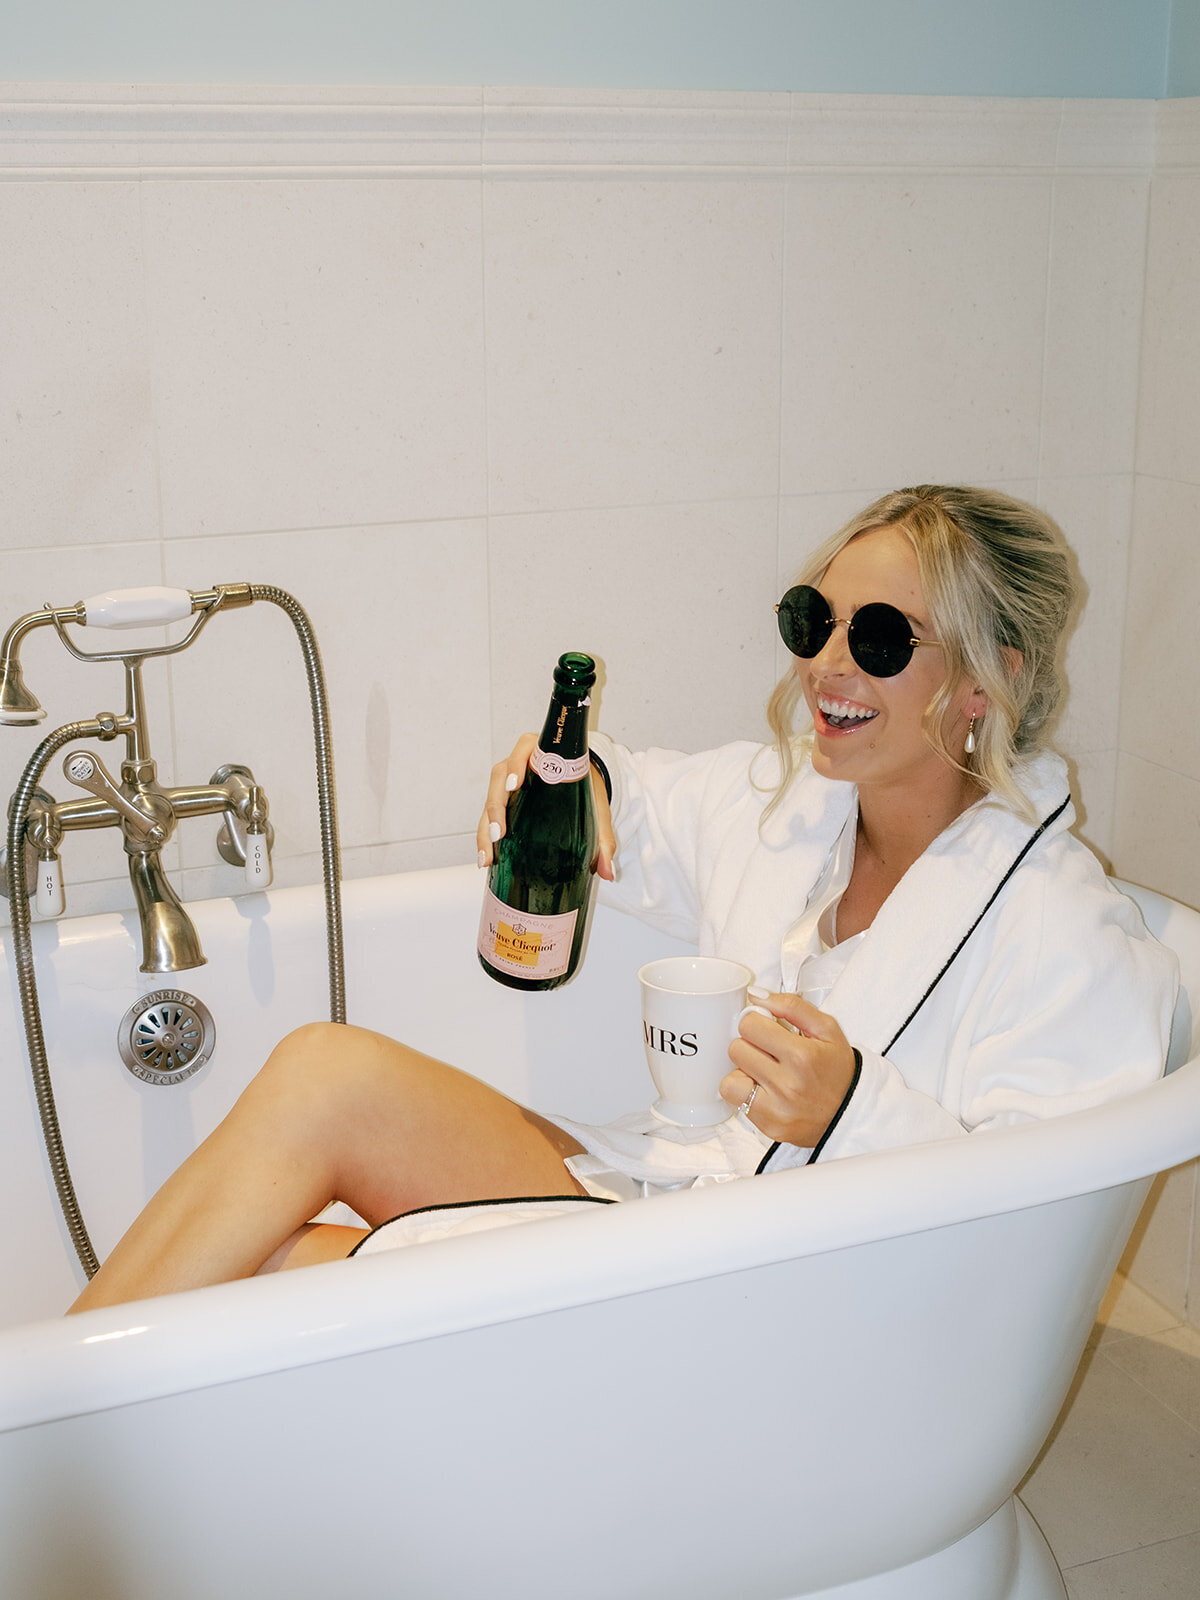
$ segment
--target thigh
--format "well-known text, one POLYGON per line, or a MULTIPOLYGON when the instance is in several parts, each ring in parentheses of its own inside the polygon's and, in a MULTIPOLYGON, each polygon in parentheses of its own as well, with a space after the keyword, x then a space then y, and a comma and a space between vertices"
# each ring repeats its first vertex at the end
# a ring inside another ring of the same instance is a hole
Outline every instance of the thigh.
POLYGON ((316 1062, 334 1155, 333 1188, 371 1227, 415 1207, 481 1199, 580 1194, 586 1192, 566 1170, 563 1159, 583 1148, 569 1135, 475 1077, 377 1033, 345 1025, 320 1025, 308 1031, 304 1049, 316 1062))

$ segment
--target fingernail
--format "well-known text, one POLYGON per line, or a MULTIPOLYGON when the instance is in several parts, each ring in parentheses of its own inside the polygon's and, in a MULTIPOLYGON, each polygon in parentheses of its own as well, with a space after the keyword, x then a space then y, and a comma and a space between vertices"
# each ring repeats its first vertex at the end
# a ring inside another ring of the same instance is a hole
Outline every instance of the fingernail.
POLYGON ((493 821, 489 823, 489 838, 493 844, 499 841, 501 834, 501 829, 499 823, 493 821))
POLYGON ((480 849, 478 853, 478 868, 484 868, 488 863, 488 858, 487 854, 484 850, 480 849))
POLYGON ((770 991, 756 986, 751 986, 747 988, 747 996, 757 1001, 764 1001, 770 999, 770 991))
POLYGON ((510 773, 507 778, 505 786, 507 791, 510 793, 518 787, 519 781, 518 775, 514 773, 510 773))

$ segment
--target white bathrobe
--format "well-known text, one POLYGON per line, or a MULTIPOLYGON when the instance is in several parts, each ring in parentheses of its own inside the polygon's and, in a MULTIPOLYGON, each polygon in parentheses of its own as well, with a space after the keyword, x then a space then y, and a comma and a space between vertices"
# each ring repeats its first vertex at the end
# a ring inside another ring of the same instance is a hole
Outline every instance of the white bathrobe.
MULTIPOLYGON (((955 1136, 1095 1105, 1144 1086, 1162 1073, 1178 984, 1177 958, 1149 936, 1136 905, 1111 886, 1093 854, 1068 831, 1074 818, 1063 761, 1043 754, 1017 775, 1038 819, 1030 825, 993 797, 974 804, 940 835, 897 885, 849 956, 820 1007, 835 1017, 863 1062, 854 1091, 816 1154, 823 1161, 875 1149, 955 1136)), ((855 787, 817 775, 806 756, 778 808, 763 822, 778 768, 775 751, 743 742, 693 756, 654 749, 635 755, 597 734, 592 744, 612 775, 618 880, 600 885, 604 900, 712 953, 752 966, 761 987, 794 990, 805 950, 806 906, 827 877, 858 806, 855 787)), ((619 1198, 805 1164, 815 1152, 769 1141, 740 1114, 714 1129, 670 1129, 642 1107, 602 1129, 555 1117, 586 1149, 566 1163, 594 1199, 619 1198)), ((581 1198, 431 1208, 384 1223, 358 1248, 363 1253, 532 1218, 571 1214, 581 1198)))
MULTIPOLYGON (((975 803, 939 836, 890 894, 822 1004, 862 1055, 862 1071, 853 1095, 820 1153, 820 1160, 962 1134, 1091 1106, 1144 1086, 1162 1072, 1178 981, 1176 957, 1148 935, 1137 907, 1111 886, 1094 855, 1068 831, 1074 818, 1064 763, 1052 754, 1029 761, 1017 775, 1039 821, 1031 826, 994 797, 975 803)), ((698 945, 701 952, 736 958, 755 969, 759 985, 778 991, 795 988, 799 959, 788 941, 857 802, 855 786, 817 775, 806 756, 779 807, 763 822, 779 766, 773 750, 743 743, 696 755, 653 750, 635 755, 598 735, 593 743, 612 774, 619 879, 601 887, 606 900, 698 945)), ((765 1170, 806 1162, 810 1152, 785 1145, 774 1151, 765 1170)))

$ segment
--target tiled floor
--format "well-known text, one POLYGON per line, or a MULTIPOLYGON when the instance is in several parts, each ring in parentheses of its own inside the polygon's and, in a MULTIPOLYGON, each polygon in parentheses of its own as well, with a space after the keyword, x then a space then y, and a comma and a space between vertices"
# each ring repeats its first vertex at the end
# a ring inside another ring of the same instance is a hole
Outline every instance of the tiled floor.
POLYGON ((1112 1284, 1067 1403, 1046 1448, 1021 1487, 1021 1497, 1041 1527, 1061 1567, 1071 1600, 1200 1600, 1200 1331, 1188 1326, 1131 1283, 1119 1277, 1112 1284))

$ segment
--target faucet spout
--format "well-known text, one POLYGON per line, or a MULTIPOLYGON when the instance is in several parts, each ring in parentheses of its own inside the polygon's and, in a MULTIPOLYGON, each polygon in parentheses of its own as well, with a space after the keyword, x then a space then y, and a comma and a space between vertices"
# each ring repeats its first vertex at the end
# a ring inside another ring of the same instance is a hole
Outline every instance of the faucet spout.
POLYGON ((166 973, 185 970, 207 964, 195 927, 171 886, 162 867, 160 849, 132 851, 129 855, 129 868, 140 920, 143 946, 143 959, 139 970, 146 973, 166 973))

